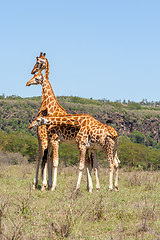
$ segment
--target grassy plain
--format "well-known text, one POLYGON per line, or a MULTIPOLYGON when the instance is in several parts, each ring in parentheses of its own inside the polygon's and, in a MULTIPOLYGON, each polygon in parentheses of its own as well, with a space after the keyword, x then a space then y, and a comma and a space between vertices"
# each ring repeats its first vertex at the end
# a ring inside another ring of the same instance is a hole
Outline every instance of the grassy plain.
MULTIPOLYGON (((110 239, 114 240, 119 239, 160 239, 160 172, 128 171, 120 170, 119 177, 119 192, 112 192, 108 191, 108 169, 101 168, 99 171, 101 187, 100 191, 94 190, 92 194, 86 192, 86 173, 83 174, 81 189, 78 193, 74 194, 74 190, 77 178, 77 167, 59 167, 58 182, 57 188, 54 192, 48 191, 41 192, 41 179, 39 189, 33 191, 32 186, 35 170, 35 164, 9 165, 0 165, 0 239, 5 240, 12 239, 16 240, 21 239, 45 240, 54 239, 110 239)), ((95 184, 94 173, 93 180, 95 184)))

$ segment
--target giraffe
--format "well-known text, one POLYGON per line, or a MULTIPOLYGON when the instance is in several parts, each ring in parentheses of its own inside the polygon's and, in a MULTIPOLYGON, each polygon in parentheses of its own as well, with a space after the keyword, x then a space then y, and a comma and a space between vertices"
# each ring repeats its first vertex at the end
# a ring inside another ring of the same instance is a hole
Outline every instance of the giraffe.
MULTIPOLYGON (((42 158, 42 163, 46 163, 47 161, 48 147, 48 143, 47 130, 45 125, 37 127, 38 146, 38 151, 36 159, 37 164, 36 168, 36 172, 35 177, 33 183, 33 190, 35 190, 37 188, 38 182, 39 167, 41 159, 42 158), (43 158, 41 157, 43 156, 43 158)), ((42 191, 43 189, 43 185, 44 187, 47 183, 46 174, 46 164, 44 164, 44 170, 42 172, 42 180, 43 178, 42 186, 42 191)), ((38 114, 38 116, 44 116, 44 112, 46 112, 45 107, 44 109, 44 104, 45 102, 42 97, 42 102, 40 110, 38 114)))
MULTIPOLYGON (((109 170, 110 174, 109 181, 109 190, 113 190, 113 175, 114 167, 116 168, 115 181, 115 190, 118 191, 118 172, 119 160, 117 154, 117 147, 118 135, 116 131, 113 127, 101 123, 90 115, 88 114, 74 114, 56 117, 50 116, 38 117, 30 124, 29 129, 35 126, 45 125, 49 125, 48 129, 48 133, 51 141, 53 134, 53 129, 52 124, 61 127, 59 128, 66 126, 72 132, 73 127, 77 128, 79 125, 79 130, 77 134, 75 139, 80 153, 80 157, 79 172, 78 179, 76 187, 76 191, 79 189, 85 162, 85 156, 88 149, 92 150, 96 150, 101 149, 106 154, 109 165, 109 170)), ((91 192, 93 187, 92 182, 91 176, 88 172, 89 176, 89 188, 91 192)), ((63 136, 63 132, 61 131, 61 137, 63 136)))
MULTIPOLYGON (((46 115, 46 113, 49 114, 56 116, 63 115, 67 114, 65 110, 62 106, 59 105, 53 91, 49 81, 46 81, 45 84, 46 85, 48 86, 48 89, 50 94, 50 98, 46 99, 45 97, 44 90, 46 87, 47 86, 43 87, 42 90, 42 101, 41 108, 38 115, 46 115), (46 104, 47 101, 47 106, 46 104)), ((40 146, 42 146, 42 149, 44 149, 44 142, 47 146, 46 150, 47 149, 45 153, 48 155, 48 141, 47 132, 46 125, 42 130, 38 128, 38 141, 39 145, 38 156, 41 156, 40 146)), ((49 64, 47 59, 45 59, 45 54, 40 53, 41 63, 38 62, 37 65, 44 69, 43 67, 45 64, 45 78, 48 79, 49 73, 49 64)), ((47 185, 46 174, 46 167, 47 169, 46 163, 42 172, 43 172, 43 177, 42 190, 44 190, 45 189, 47 185)), ((37 75, 36 75, 27 82, 26 86, 35 85, 40 84, 36 82, 36 76, 41 73, 41 70, 40 70, 37 75)), ((39 157, 37 162, 36 173, 36 177, 37 181, 34 182, 38 182, 38 172, 40 161, 41 158, 39 157)), ((56 144, 54 148, 54 149, 56 153, 56 146, 57 148, 56 144)), ((45 159, 47 158, 43 159, 43 160, 47 160, 45 159)), ((42 161, 43 164, 44 161, 42 161)), ((38 61, 38 56, 37 59, 38 61)))
MULTIPOLYGON (((34 67, 32 71, 32 73, 36 73, 38 69, 38 73, 34 75, 34 77, 29 80, 26 85, 28 86, 33 85, 41 84, 43 86, 42 89, 42 95, 43 103, 45 104, 42 104, 45 110, 46 110, 44 115, 49 114, 54 116, 65 115, 67 114, 65 110, 60 105, 57 101, 50 83, 48 79, 49 77, 49 65, 48 61, 45 57, 45 53, 44 56, 41 52, 40 57, 37 57, 37 62, 34 67), (45 75, 43 78, 42 72, 41 74, 42 69, 45 69, 45 75)), ((56 134, 55 132, 54 134, 55 139, 52 143, 53 151, 54 149, 53 158, 56 159, 52 162, 58 162, 58 152, 59 144, 60 140, 56 134)), ((96 176, 96 188, 99 189, 100 187, 98 176, 98 166, 96 165, 96 161, 94 161, 94 165, 96 176)), ((86 153, 86 163, 89 169, 88 171, 91 171, 91 164, 89 160, 90 159, 88 153, 86 153)), ((46 185, 46 174, 44 174, 45 176, 45 180, 43 181, 43 185, 42 190, 45 189, 46 185)), ((57 165, 54 169, 55 183, 56 181, 57 169, 57 165)), ((75 129, 75 134, 77 134, 78 129, 75 129)), ((89 183, 88 182, 88 177, 87 180, 87 188, 89 183)), ((74 136, 70 136, 71 141, 73 137, 74 136)), ((48 167, 50 170, 50 168, 51 163, 48 167)), ((38 163, 36 167, 39 167, 38 163)), ((47 157, 50 158, 50 156, 47 157)))
MULTIPOLYGON (((46 174, 46 166, 48 150, 48 142, 47 131, 46 126, 40 126, 38 127, 37 128, 38 146, 38 151, 36 159, 37 164, 36 168, 36 172, 35 177, 33 183, 33 187, 34 191, 37 187, 38 183, 38 181, 39 167, 41 159, 42 158, 42 163, 44 166, 43 165, 42 176, 43 181, 42 184, 42 191, 47 183, 46 174), (43 158, 41 157, 43 156, 43 158)), ((46 106, 44 96, 42 93, 42 101, 40 110, 38 114, 38 116, 43 116, 47 114, 46 110, 46 106)), ((45 54, 40 53, 40 58, 41 56, 43 60, 45 58, 45 54)))

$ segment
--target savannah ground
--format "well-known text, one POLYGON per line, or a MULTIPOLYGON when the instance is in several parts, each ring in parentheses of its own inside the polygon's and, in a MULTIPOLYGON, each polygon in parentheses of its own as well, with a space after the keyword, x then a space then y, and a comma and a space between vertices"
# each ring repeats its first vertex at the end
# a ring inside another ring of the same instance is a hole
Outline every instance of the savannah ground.
MULTIPOLYGON (((0 239, 6 240, 11 239, 31 239, 35 240, 64 239, 140 239, 160 239, 160 172, 156 171, 126 171, 121 169, 119 173, 119 192, 112 192, 108 191, 108 180, 109 178, 108 169, 100 168, 99 175, 101 187, 100 191, 93 190, 92 194, 88 193, 86 189, 86 173, 83 174, 82 182, 80 191, 74 194, 74 190, 77 179, 77 167, 64 167, 60 166, 58 172, 58 181, 57 188, 54 192, 48 191, 41 192, 41 179, 39 182, 39 188, 33 192, 32 187, 32 183, 35 171, 35 165, 25 163, 16 165, 2 164, 0 167, 0 239)), ((94 173, 93 176, 94 188, 95 182, 94 173)))

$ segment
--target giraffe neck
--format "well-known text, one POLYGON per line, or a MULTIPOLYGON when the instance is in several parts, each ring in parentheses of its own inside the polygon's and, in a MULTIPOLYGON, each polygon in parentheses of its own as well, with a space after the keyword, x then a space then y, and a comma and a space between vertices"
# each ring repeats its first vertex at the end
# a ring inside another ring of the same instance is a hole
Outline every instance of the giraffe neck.
POLYGON ((45 74, 45 78, 48 79, 49 79, 49 63, 47 59, 44 61, 46 61, 45 74))
POLYGON ((67 114, 65 110, 58 102, 54 93, 51 85, 48 79, 49 79, 49 64, 47 58, 46 60, 46 65, 45 74, 42 86, 42 99, 46 100, 45 101, 47 112, 47 114, 52 115, 65 115, 67 114))
POLYGON ((43 119, 45 120, 46 118, 47 122, 46 121, 47 125, 62 125, 77 126, 79 127, 85 125, 89 125, 89 119, 93 118, 90 115, 86 114, 79 114, 71 115, 73 114, 69 114, 66 116, 61 117, 63 116, 57 117, 58 116, 53 117, 55 116, 47 116, 43 119))
POLYGON ((38 116, 46 116, 47 115, 47 111, 45 98, 44 93, 42 88, 42 100, 40 110, 38 114, 38 116))

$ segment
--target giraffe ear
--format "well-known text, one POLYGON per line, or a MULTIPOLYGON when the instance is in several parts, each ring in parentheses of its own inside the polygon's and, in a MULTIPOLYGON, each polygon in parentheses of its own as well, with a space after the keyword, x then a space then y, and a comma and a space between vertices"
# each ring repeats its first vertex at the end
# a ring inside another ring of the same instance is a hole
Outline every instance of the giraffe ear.
POLYGON ((40 52, 40 57, 42 57, 42 52, 40 52))
POLYGON ((38 60, 38 57, 35 58, 38 60))

